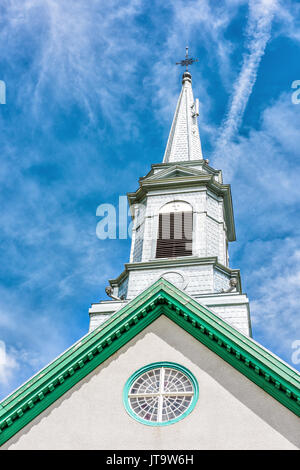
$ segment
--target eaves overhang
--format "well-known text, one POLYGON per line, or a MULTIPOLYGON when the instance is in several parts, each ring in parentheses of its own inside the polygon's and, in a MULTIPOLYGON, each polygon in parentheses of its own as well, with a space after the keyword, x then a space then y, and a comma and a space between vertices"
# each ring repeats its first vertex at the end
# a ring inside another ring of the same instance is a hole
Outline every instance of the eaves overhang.
POLYGON ((149 174, 144 177, 139 178, 139 183, 143 183, 147 181, 155 180, 172 177, 173 174, 176 173, 176 177, 180 176, 181 173, 183 177, 198 176, 210 176, 212 175, 202 169, 191 168, 177 163, 168 168, 162 169, 158 172, 153 174, 149 174))
POLYGON ((205 307, 164 279, 160 279, 113 315, 102 325, 84 337, 12 394, 0 403, 0 446, 70 389, 83 378, 160 316, 165 315, 207 347, 297 415, 300 416, 300 378, 299 373, 254 341, 231 326, 205 307))
POLYGON ((177 162, 165 163, 156 163, 151 165, 151 170, 146 174, 144 178, 146 178, 150 176, 154 173, 155 170, 161 170, 165 169, 172 168, 176 165, 178 165, 186 167, 190 167, 192 168, 197 166, 200 165, 209 173, 216 176, 220 174, 221 170, 214 169, 214 168, 209 165, 205 159, 200 159, 198 160, 189 160, 177 162))

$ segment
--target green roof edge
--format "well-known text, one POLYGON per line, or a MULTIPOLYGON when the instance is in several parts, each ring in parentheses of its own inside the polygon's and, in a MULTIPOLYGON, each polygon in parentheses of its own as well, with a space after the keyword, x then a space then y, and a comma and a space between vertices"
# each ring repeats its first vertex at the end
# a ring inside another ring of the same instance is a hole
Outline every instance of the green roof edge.
POLYGON ((300 416, 300 374, 250 338, 241 333, 199 303, 164 279, 160 279, 117 312, 102 325, 82 338, 56 359, 0 403, 0 446, 4 443, 66 392, 162 314, 164 314, 238 370, 298 416, 300 416))

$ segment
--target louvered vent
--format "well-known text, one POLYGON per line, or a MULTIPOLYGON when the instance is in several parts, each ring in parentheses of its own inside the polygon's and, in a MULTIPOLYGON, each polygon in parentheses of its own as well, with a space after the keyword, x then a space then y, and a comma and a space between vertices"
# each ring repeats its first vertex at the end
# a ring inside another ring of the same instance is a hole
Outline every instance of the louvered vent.
POLYGON ((175 212, 159 214, 159 225, 157 245, 156 254, 156 258, 169 258, 192 255, 192 211, 187 212, 175 212))

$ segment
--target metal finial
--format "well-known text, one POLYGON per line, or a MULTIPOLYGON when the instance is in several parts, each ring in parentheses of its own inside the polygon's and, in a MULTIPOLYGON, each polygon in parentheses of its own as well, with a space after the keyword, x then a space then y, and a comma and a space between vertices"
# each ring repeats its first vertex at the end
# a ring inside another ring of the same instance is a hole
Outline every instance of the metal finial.
POLYGON ((186 70, 188 73, 188 65, 192 65, 194 62, 198 62, 199 60, 200 59, 189 58, 188 55, 188 45, 186 48, 186 52, 185 59, 180 61, 181 62, 177 62, 176 65, 186 66, 186 70))

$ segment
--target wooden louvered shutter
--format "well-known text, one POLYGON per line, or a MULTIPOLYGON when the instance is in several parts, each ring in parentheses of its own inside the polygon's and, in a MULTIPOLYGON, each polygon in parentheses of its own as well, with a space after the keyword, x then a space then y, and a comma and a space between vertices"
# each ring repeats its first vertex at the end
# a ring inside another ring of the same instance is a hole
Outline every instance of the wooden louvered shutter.
POLYGON ((192 219, 193 215, 191 211, 187 212, 165 213, 159 215, 159 224, 157 245, 156 254, 156 258, 169 258, 192 255, 192 219))

